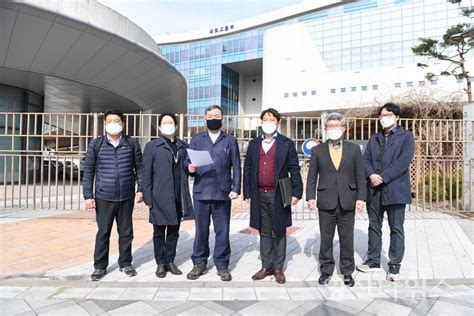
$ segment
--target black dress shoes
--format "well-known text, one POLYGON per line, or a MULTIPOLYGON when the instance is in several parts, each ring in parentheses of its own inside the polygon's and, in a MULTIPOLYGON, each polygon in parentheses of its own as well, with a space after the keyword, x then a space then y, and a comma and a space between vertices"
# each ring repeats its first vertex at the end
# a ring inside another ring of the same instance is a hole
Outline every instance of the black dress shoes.
POLYGON ((106 274, 106 270, 100 269, 95 269, 91 276, 90 276, 92 281, 98 281, 103 278, 106 274))
POLYGON ((344 275, 343 281, 344 279, 344 284, 349 287, 353 287, 355 284, 355 282, 352 276, 353 275, 344 275))
POLYGON ((165 264, 162 263, 157 265, 157 269, 155 273, 155 275, 159 278, 164 278, 166 276, 167 272, 165 268, 165 264))
POLYGON ((323 273, 320 277, 318 281, 319 284, 322 285, 327 285, 331 279, 331 275, 330 275, 327 273, 323 273))
POLYGON ((175 275, 181 275, 182 273, 182 271, 176 266, 174 262, 170 262, 165 264, 165 270, 175 275))
POLYGON ((137 275, 137 273, 135 269, 130 265, 131 266, 127 266, 119 269, 119 271, 124 272, 127 276, 132 277, 137 275))

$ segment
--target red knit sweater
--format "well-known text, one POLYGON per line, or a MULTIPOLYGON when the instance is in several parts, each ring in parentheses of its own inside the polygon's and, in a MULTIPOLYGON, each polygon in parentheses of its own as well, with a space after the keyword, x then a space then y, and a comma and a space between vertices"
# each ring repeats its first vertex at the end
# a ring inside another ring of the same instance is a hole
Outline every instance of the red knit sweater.
POLYGON ((262 192, 275 192, 275 171, 276 149, 276 142, 274 142, 269 150, 266 154, 262 146, 260 146, 259 157, 258 175, 259 175, 258 179, 259 191, 262 192))

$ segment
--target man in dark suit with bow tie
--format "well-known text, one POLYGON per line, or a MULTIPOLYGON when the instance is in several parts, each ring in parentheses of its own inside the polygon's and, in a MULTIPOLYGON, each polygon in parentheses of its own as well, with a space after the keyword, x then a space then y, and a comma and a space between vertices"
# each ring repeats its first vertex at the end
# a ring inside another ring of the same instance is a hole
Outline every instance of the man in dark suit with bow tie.
POLYGON ((329 140, 324 143, 313 148, 311 158, 307 181, 307 199, 309 208, 313 209, 317 206, 319 213, 319 222, 321 237, 319 260, 321 275, 318 282, 323 285, 329 282, 333 273, 335 265, 333 253, 333 242, 336 226, 338 231, 340 246, 340 270, 344 277, 344 284, 351 287, 355 284, 352 274, 355 268, 354 259, 354 238, 355 210, 362 211, 366 197, 366 185, 361 152, 358 145, 343 140, 343 135, 345 131, 346 120, 344 116, 335 112, 329 114, 325 119, 325 129, 329 140))

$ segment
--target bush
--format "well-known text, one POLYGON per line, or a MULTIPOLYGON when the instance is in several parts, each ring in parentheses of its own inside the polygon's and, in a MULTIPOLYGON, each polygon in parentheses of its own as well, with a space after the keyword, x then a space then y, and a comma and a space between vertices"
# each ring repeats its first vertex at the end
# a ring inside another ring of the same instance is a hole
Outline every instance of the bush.
POLYGON ((430 171, 432 172, 427 173, 418 184, 418 195, 423 198, 423 193, 424 191, 424 200, 428 202, 430 201, 434 202, 439 201, 454 200, 462 198, 463 185, 462 172, 455 172, 451 175, 435 171, 430 171), (426 189, 423 191, 423 187, 426 189))

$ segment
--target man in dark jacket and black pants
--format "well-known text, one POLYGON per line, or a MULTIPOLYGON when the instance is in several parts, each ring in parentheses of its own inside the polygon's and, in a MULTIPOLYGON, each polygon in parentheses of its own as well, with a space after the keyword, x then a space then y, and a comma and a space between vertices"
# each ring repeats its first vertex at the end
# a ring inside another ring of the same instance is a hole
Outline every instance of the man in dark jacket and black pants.
POLYGON ((286 257, 286 228, 292 225, 291 206, 296 204, 302 195, 303 189, 297 152, 293 141, 277 132, 281 116, 276 109, 270 108, 261 113, 263 135, 252 140, 248 147, 244 165, 244 198, 250 205, 250 226, 260 231, 260 253, 262 261, 262 268, 252 276, 252 280, 261 280, 270 275, 274 275, 277 283, 282 284, 287 281, 283 272, 286 257), (291 181, 292 193, 291 205, 284 206, 279 181, 290 176, 291 181))
POLYGON ((383 128, 381 132, 373 135, 370 139, 363 157, 365 174, 368 180, 368 189, 367 208, 369 219, 368 248, 367 260, 356 268, 362 272, 374 272, 381 271, 380 260, 382 245, 382 227, 384 214, 386 211, 390 228, 389 269, 386 280, 393 281, 398 281, 400 268, 405 249, 404 234, 405 205, 412 202, 409 168, 414 155, 414 138, 411 132, 405 130, 397 124, 401 110, 398 105, 391 103, 386 103, 379 111, 380 122, 383 128))
POLYGON ((156 276, 163 279, 168 272, 176 275, 182 275, 181 271, 174 262, 179 235, 179 231, 182 218, 193 219, 194 213, 189 189, 188 172, 185 162, 188 156, 186 150, 188 146, 185 142, 175 136, 177 121, 176 115, 172 113, 162 113, 159 117, 158 121, 161 137, 153 140, 145 146, 143 157, 144 172, 143 185, 144 203, 150 207, 149 221, 153 224, 153 239, 155 260, 157 264, 156 276))
POLYGON ((318 283, 324 285, 330 281, 335 265, 333 253, 333 242, 336 226, 338 232, 340 247, 340 269, 344 279, 344 284, 351 287, 355 284, 352 274, 355 268, 354 257, 354 238, 355 210, 362 211, 366 195, 366 187, 360 147, 353 143, 344 141, 343 137, 346 127, 346 118, 339 113, 335 112, 329 114, 325 119, 325 129, 329 140, 324 143, 313 148, 311 158, 307 181, 307 199, 309 208, 313 210, 316 206, 316 197, 319 214, 319 223, 321 238, 319 260, 321 276, 318 283))
POLYGON ((230 223, 231 201, 237 198, 241 189, 241 176, 240 155, 237 140, 231 135, 221 130, 223 119, 224 119, 222 109, 216 105, 210 105, 205 112, 205 118, 207 130, 195 135, 190 141, 190 149, 209 152, 213 161, 212 165, 198 166, 188 161, 188 170, 194 177, 193 196, 196 227, 192 258, 194 265, 192 271, 188 273, 187 278, 193 280, 197 279, 205 272, 208 258, 210 253, 209 244, 209 237, 210 219, 212 219, 216 236, 213 257, 217 272, 222 281, 230 281, 233 277, 228 269, 231 252, 229 237, 230 223))
POLYGON ((94 271, 90 278, 94 281, 98 281, 105 275, 108 264, 109 250, 109 241, 114 219, 116 220, 119 239, 119 256, 118 263, 121 271, 130 276, 135 276, 136 272, 132 265, 132 251, 131 247, 133 236, 132 214, 134 206, 134 198, 138 204, 143 198, 141 186, 142 176, 142 156, 140 147, 137 141, 123 134, 124 114, 117 110, 107 110, 104 116, 106 134, 91 141, 84 160, 83 193, 86 208, 90 210, 95 209, 98 228, 95 245, 94 256, 94 271), (135 194, 136 179, 138 183, 137 193, 135 194), (95 192, 92 190, 95 183, 95 192))

